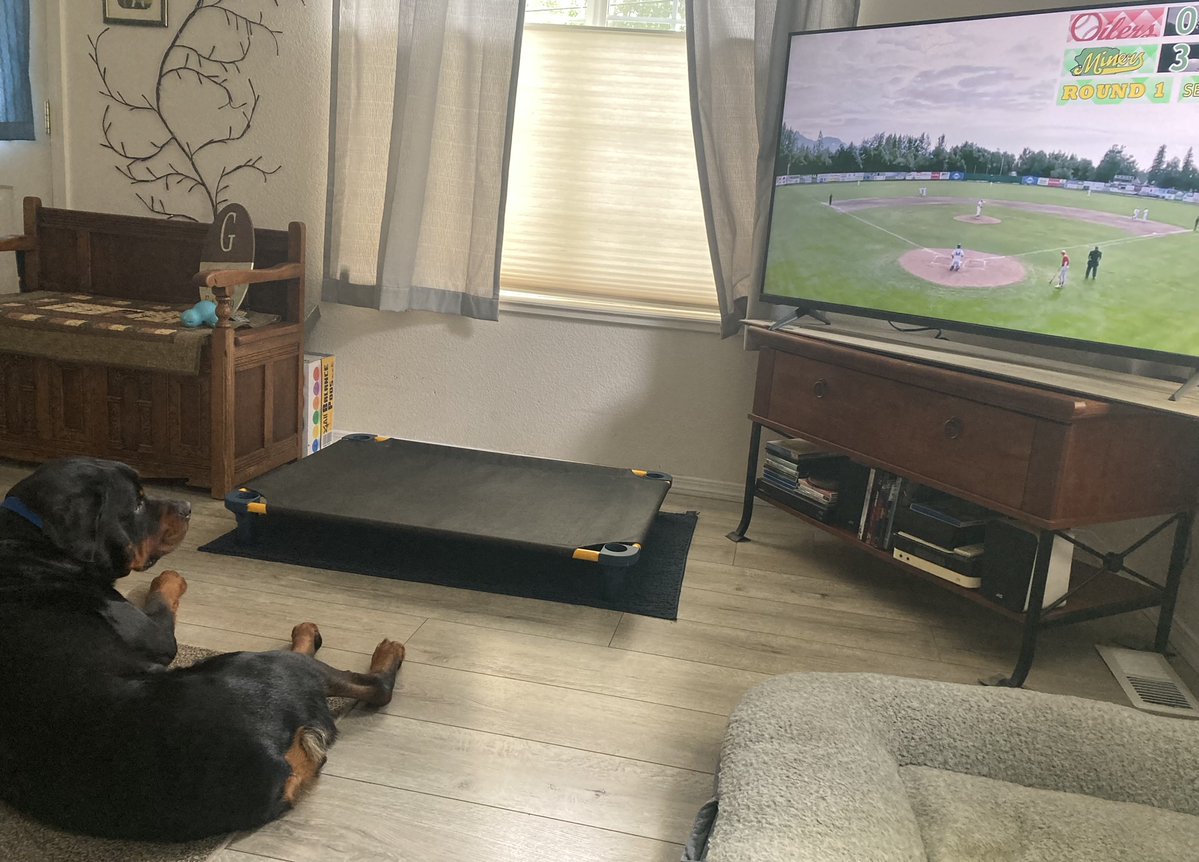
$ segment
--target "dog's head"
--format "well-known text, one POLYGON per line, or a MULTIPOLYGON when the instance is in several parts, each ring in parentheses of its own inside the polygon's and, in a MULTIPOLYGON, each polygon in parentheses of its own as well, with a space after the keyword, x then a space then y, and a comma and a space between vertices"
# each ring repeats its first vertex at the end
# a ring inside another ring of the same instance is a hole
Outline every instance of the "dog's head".
POLYGON ((16 498, 41 519, 43 532, 66 555, 86 565, 100 577, 109 580, 125 576, 132 570, 144 571, 180 544, 188 529, 192 506, 186 502, 147 498, 135 471, 123 463, 89 458, 69 458, 46 463, 12 488, 7 495, 16 498))

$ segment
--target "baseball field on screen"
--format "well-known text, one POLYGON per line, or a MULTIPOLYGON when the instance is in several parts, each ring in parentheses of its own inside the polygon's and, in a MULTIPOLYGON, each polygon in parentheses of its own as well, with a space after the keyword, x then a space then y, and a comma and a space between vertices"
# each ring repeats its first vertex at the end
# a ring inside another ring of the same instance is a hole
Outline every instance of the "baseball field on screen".
POLYGON ((903 180, 796 184, 776 187, 763 292, 771 296, 867 309, 871 312, 950 321, 1187 356, 1199 356, 1199 233, 1194 231, 1199 205, 1103 192, 1008 183, 903 180), (1084 279, 1089 254, 1098 245, 1102 255, 1095 279, 1084 279), (951 253, 961 243, 966 263, 959 272, 950 272, 951 253), (1063 250, 1071 258, 1066 284, 1057 287, 1063 250))

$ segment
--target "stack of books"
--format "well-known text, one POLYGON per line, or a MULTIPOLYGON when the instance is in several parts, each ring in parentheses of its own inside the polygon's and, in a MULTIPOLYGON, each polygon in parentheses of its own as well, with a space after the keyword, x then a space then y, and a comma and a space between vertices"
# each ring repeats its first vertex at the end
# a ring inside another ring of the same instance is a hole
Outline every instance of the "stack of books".
POLYGON ((983 556, 986 525, 995 515, 984 508, 953 497, 943 495, 907 504, 896 510, 894 522, 893 556, 908 564, 967 588, 976 589, 981 586, 981 561, 983 556))
POLYGON ((818 520, 827 521, 839 499, 840 467, 847 459, 823 450, 804 440, 780 440, 767 443, 763 473, 757 487, 772 498, 818 520))

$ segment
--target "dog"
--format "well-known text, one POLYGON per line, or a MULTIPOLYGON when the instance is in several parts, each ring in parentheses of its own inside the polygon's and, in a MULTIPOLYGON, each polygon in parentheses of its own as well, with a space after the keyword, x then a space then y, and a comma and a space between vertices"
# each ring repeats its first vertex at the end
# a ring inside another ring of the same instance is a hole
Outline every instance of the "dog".
POLYGON ((128 602, 113 585, 131 571, 146 571, 184 540, 192 511, 188 502, 147 498, 134 470, 118 462, 78 458, 47 463, 11 488, 0 512, 0 799, 44 822, 69 831, 110 838, 181 841, 258 827, 289 811, 317 779, 337 731, 325 697, 343 695, 378 707, 390 701, 404 645, 384 639, 373 653, 368 674, 337 670, 314 658, 322 639, 315 623, 301 623, 293 629, 290 649, 263 653, 241 652, 215 656, 186 669, 166 669, 176 654, 175 615, 187 583, 176 571, 164 571, 152 581, 142 609, 128 602))

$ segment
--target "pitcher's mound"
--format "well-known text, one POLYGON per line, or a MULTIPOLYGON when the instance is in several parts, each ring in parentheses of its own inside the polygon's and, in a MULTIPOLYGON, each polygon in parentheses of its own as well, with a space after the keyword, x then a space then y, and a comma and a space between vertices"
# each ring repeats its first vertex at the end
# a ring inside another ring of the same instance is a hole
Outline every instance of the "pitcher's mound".
POLYGON ((958 215, 953 218, 957 221, 970 224, 987 225, 999 224, 1002 220, 988 216, 958 215))
POLYGON ((933 284, 950 288, 984 289, 1002 287, 1023 281, 1027 275, 1023 264, 1016 259, 965 249, 965 262, 960 270, 951 272, 952 249, 940 248, 921 248, 910 251, 901 256, 899 263, 907 272, 933 284))

